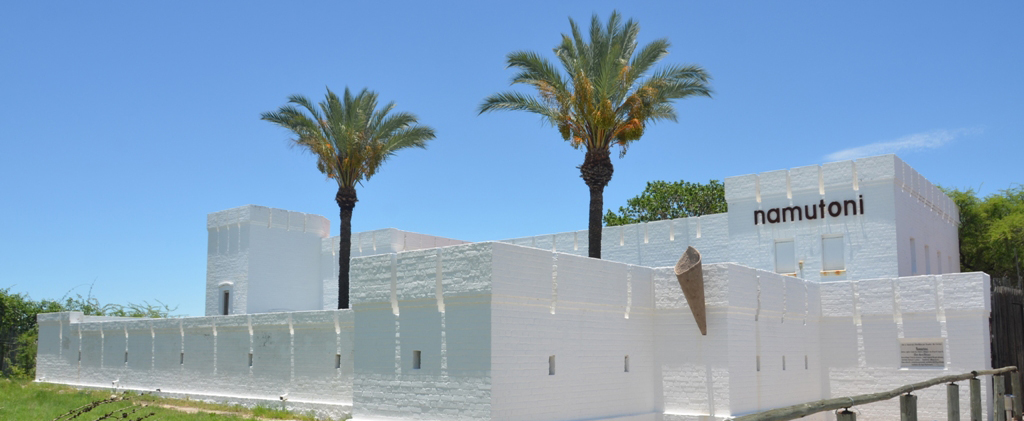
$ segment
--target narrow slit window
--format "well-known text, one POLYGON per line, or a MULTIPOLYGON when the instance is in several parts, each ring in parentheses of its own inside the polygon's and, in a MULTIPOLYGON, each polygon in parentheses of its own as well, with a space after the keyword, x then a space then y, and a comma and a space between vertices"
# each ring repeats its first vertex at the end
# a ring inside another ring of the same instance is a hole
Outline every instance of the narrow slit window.
POLYGON ((782 356, 782 370, 785 371, 786 369, 786 360, 785 356, 782 356))
POLYGON ((230 291, 225 291, 223 293, 222 315, 229 315, 230 309, 230 291))
POLYGON ((756 357, 756 371, 761 371, 761 359, 759 355, 757 356, 756 357))
POLYGON ((336 354, 335 359, 335 367, 336 369, 340 369, 341 367, 341 354, 336 354))
POLYGON ((937 266, 936 264, 937 270, 936 274, 942 274, 943 272, 941 266, 941 258, 942 256, 941 251, 937 251, 937 261, 936 259, 937 266))
POLYGON ((81 351, 79 351, 78 354, 78 361, 81 362, 81 351))
POLYGON ((248 355, 248 365, 249 367, 253 367, 253 353, 250 352, 248 355))
POLYGON ((124 354, 124 362, 127 366, 128 360, 128 352, 127 350, 124 354))
POLYGON ((807 370, 809 366, 808 361, 808 357, 806 354, 804 360, 805 370, 807 370))
POLYGON ((183 365, 184 363, 184 352, 182 352, 181 351, 180 356, 179 364, 183 365))
POLYGON ((555 375, 555 355, 551 355, 548 360, 549 366, 549 375, 555 375))
POLYGON ((412 358, 413 369, 421 369, 421 351, 419 350, 414 350, 413 353, 413 360, 412 358))
POLYGON ((628 372, 630 371, 629 366, 629 357, 627 354, 624 358, 624 372, 628 372))
POLYGON ((918 271, 917 267, 916 250, 915 238, 910 238, 910 255, 911 271, 911 275, 916 275, 918 271))
POLYGON ((931 274, 930 255, 929 246, 925 244, 924 248, 925 260, 925 272, 926 276, 931 274))

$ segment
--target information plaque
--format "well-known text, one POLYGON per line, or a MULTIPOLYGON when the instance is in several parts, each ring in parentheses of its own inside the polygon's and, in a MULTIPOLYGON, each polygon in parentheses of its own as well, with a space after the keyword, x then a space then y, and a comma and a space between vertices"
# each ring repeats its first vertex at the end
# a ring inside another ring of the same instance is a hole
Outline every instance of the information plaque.
POLYGON ((901 368, 934 368, 941 369, 945 368, 944 349, 944 339, 940 338, 911 338, 907 339, 900 339, 900 354, 901 368))

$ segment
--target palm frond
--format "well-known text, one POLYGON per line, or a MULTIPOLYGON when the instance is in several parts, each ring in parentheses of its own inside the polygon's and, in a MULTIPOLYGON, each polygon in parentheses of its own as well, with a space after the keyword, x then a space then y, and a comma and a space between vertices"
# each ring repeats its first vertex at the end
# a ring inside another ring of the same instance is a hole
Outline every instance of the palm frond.
POLYGON ((378 109, 378 94, 365 88, 355 95, 347 87, 340 97, 328 88, 324 100, 316 105, 301 95, 289 96, 289 103, 299 106, 286 105, 273 112, 261 113, 261 119, 274 123, 291 131, 294 135, 293 144, 317 155, 317 168, 329 178, 333 179, 342 187, 352 187, 376 173, 383 162, 398 150, 410 147, 425 148, 427 141, 435 137, 433 129, 418 125, 416 117, 409 113, 391 113, 396 105, 391 101, 378 109))
POLYGON ((515 110, 532 112, 552 120, 557 117, 557 110, 545 105, 533 97, 512 91, 508 91, 495 94, 486 98, 479 108, 479 114, 492 111, 503 110, 515 110))

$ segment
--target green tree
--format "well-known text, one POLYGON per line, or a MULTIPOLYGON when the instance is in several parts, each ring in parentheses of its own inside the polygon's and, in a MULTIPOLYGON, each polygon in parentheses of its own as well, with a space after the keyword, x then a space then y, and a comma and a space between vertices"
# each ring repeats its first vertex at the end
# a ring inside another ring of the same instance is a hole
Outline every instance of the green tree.
POLYGON ((177 307, 171 307, 158 301, 156 305, 145 302, 141 304, 128 303, 127 305, 111 304, 101 304, 91 293, 91 287, 86 297, 76 293, 73 298, 69 294, 58 301, 45 299, 36 301, 26 295, 10 293, 10 288, 0 289, 0 371, 6 376, 34 378, 34 374, 38 329, 36 316, 41 313, 73 311, 81 312, 86 315, 159 318, 170 317, 177 307))
POLYGON ((526 111, 540 115, 545 121, 557 127, 563 139, 576 149, 584 149, 585 155, 579 171, 590 192, 588 244, 590 257, 601 258, 603 192, 612 177, 614 169, 610 156, 612 145, 619 145, 621 158, 631 143, 641 138, 648 124, 661 120, 676 121, 677 117, 672 101, 695 96, 711 97, 710 77, 704 69, 695 65, 670 65, 656 70, 652 69, 668 52, 670 44, 667 39, 658 39, 637 50, 638 23, 630 20, 623 23, 619 13, 614 11, 604 25, 596 14, 592 17, 588 41, 574 19, 569 19, 571 35, 562 34, 562 43, 554 48, 554 53, 561 65, 562 71, 537 53, 525 51, 512 52, 507 57, 508 67, 518 70, 511 83, 531 86, 538 92, 536 97, 513 91, 500 92, 486 98, 479 108, 480 113, 502 110, 526 111))
POLYGON ((707 184, 686 182, 682 180, 675 182, 669 182, 658 180, 647 183, 643 192, 639 195, 627 200, 627 205, 619 208, 618 214, 608 210, 604 216, 604 223, 608 226, 614 226, 686 217, 690 217, 727 212, 727 204, 725 197, 724 185, 717 180, 710 180, 707 184))
POLYGON ((349 308, 349 270, 351 243, 351 216, 357 200, 356 185, 376 174, 384 162, 399 150, 407 148, 426 148, 427 141, 435 138, 434 130, 427 126, 418 125, 417 117, 409 112, 393 112, 395 104, 391 102, 378 109, 378 93, 365 89, 353 96, 347 87, 341 99, 328 88, 325 100, 316 105, 302 95, 293 95, 288 98, 289 105, 282 106, 275 112, 261 113, 261 119, 274 123, 291 131, 295 137, 291 140, 294 144, 309 151, 317 157, 317 168, 330 179, 337 181, 338 189, 335 199, 340 209, 340 228, 338 296, 338 308, 349 308))
POLYGON ((1017 185, 1010 188, 980 199, 973 189, 943 189, 958 207, 960 218, 959 234, 961 271, 982 271, 988 273, 994 277, 1019 279, 1023 274, 1020 261, 1024 256, 1024 186, 1017 185))

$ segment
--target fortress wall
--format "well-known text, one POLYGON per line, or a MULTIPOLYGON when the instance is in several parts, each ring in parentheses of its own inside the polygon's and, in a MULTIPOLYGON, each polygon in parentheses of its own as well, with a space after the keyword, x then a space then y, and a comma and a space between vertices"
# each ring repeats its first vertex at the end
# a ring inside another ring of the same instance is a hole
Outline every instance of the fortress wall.
POLYGON ((37 380, 75 385, 151 391, 253 405, 262 402, 280 402, 283 395, 287 401, 284 405, 296 408, 318 409, 336 415, 349 410, 352 399, 352 311, 342 310, 168 319, 125 319, 93 318, 76 312, 42 314, 38 316, 42 341, 38 355, 37 380))
POLYGON ((588 419, 654 413, 659 409, 660 394, 656 393, 654 344, 652 269, 526 247, 493 243, 492 336, 493 419, 588 419))
MULTIPOLYGON (((730 260, 768 271, 777 271, 777 242, 793 241, 794 255, 788 258, 804 264, 801 269, 797 264, 796 272, 801 278, 825 282, 850 279, 864 279, 899 275, 900 258, 896 252, 896 198, 893 193, 897 158, 892 155, 882 156, 726 178, 726 198, 729 203, 729 229, 732 255, 730 260), (824 270, 823 241, 825 237, 842 237, 844 271, 824 270), (833 217, 828 206, 837 201, 843 212, 833 217)), ((957 240, 954 231, 952 241, 957 240)))
MULTIPOLYGON (((954 274, 892 278, 826 283, 820 285, 822 309, 821 346, 824 357, 823 366, 827 370, 831 398, 886 390, 944 375, 957 374, 990 367, 988 319, 990 310, 989 277, 982 273, 954 274), (900 339, 944 338, 945 369, 900 369, 900 339)), ((945 416, 945 388, 934 387, 917 392, 919 415, 922 419, 939 419, 945 416)), ((898 403, 888 401, 858 407, 860 416, 872 419, 884 419, 898 414, 898 403)), ((991 388, 987 382, 982 392, 991 412, 991 388)), ((961 402, 969 402, 968 388, 965 382, 961 388, 961 402)), ((969 408, 961 405, 962 417, 967 419, 969 408)))
POLYGON ((209 214, 207 223, 208 235, 208 256, 206 302, 206 316, 223 314, 223 297, 225 292, 229 293, 229 314, 255 313, 292 310, 314 310, 322 307, 319 259, 321 240, 329 235, 329 221, 322 216, 252 205, 239 207, 209 214))
POLYGON ((899 276, 907 276, 952 273, 960 273, 958 230, 959 219, 958 208, 949 197, 899 158, 893 157, 894 163, 895 184, 893 188, 895 197, 897 236, 896 243, 899 256, 899 276))
POLYGON ((355 351, 354 404, 353 415, 357 418, 376 418, 399 417, 410 419, 489 419, 491 414, 491 311, 490 307, 491 243, 479 243, 352 259, 351 278, 352 303, 356 322, 355 339, 360 345, 355 351), (419 367, 415 365, 415 355, 419 354, 419 367))
MULTIPOLYGON (((462 244, 467 244, 464 241, 398 230, 392 228, 352 233, 350 258, 364 257, 431 248, 462 244)), ((340 237, 336 236, 322 239, 321 243, 319 268, 322 287, 321 305, 323 309, 332 309, 337 308, 338 290, 338 252, 340 237)))
POLYGON ((718 417, 732 416, 819 399, 824 395, 820 362, 817 293, 816 284, 734 264, 704 264, 705 289, 708 318, 708 336, 701 336, 671 268, 656 269, 657 326, 658 352, 666 414, 683 415, 703 414, 718 417))
MULTIPOLYGON (((602 228, 602 259, 622 263, 650 267, 661 267, 674 265, 689 245, 699 249, 705 262, 710 263, 725 262, 729 260, 728 239, 729 234, 728 218, 726 214, 717 214, 688 218, 683 218, 602 228)), ((500 241, 505 243, 580 256, 588 256, 588 230, 577 231, 518 238, 500 241)))

